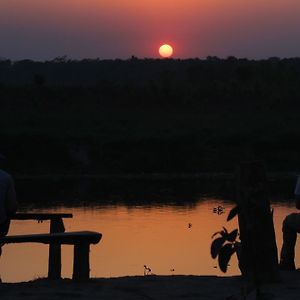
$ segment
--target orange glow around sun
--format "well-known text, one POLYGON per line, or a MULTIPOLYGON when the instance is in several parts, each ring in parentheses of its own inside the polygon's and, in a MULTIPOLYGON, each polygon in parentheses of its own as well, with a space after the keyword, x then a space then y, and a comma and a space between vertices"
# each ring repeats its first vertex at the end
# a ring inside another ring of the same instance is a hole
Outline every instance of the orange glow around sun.
POLYGON ((168 58, 172 56, 173 52, 173 50, 172 46, 171 46, 167 44, 164 44, 160 46, 159 51, 160 56, 164 58, 168 58))

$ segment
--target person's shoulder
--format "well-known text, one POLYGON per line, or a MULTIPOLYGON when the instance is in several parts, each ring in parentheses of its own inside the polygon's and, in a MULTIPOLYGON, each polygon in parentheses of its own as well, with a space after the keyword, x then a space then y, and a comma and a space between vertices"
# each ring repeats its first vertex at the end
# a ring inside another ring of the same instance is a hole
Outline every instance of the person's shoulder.
POLYGON ((296 195, 300 195, 300 176, 297 176, 296 186, 295 187, 294 194, 296 195))
POLYGON ((5 171, 1 169, 0 170, 0 180, 12 180, 12 178, 10 174, 5 171))

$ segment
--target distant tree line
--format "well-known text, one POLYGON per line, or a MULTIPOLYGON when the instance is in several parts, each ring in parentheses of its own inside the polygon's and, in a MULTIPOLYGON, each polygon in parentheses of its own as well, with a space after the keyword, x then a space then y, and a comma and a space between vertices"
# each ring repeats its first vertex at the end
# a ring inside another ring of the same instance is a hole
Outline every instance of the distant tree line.
POLYGON ((0 87, 27 87, 62 87, 70 93, 70 86, 73 91, 81 91, 88 87, 93 89, 88 93, 93 93, 107 101, 127 102, 169 102, 173 105, 177 103, 186 104, 215 99, 222 101, 230 101, 246 99, 257 100, 261 99, 277 103, 281 101, 292 101, 300 94, 300 58, 280 59, 276 57, 258 61, 231 57, 220 59, 216 57, 208 57, 204 60, 196 59, 179 60, 171 59, 138 59, 134 57, 128 60, 100 60, 94 59, 70 60, 65 57, 59 57, 51 61, 39 62, 24 60, 13 62, 9 60, 0 60, 0 87))
POLYGON ((59 57, 51 61, 39 62, 28 60, 16 61, 0 60, 0 152, 11 156, 15 164, 13 168, 21 173, 60 172, 97 172, 102 173, 119 172, 181 172, 230 171, 238 161, 246 159, 265 159, 270 170, 279 171, 300 170, 300 131, 299 120, 300 96, 300 58, 280 59, 275 57, 264 60, 208 57, 204 59, 138 59, 134 57, 127 60, 100 60, 96 59, 70 60, 66 57, 59 57))

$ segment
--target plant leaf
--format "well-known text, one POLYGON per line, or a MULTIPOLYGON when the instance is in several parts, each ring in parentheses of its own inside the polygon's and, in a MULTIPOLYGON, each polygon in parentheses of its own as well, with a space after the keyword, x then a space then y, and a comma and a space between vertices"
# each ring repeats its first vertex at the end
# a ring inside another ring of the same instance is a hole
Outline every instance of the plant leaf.
POLYGON ((220 268, 222 272, 226 273, 229 261, 233 253, 236 251, 232 244, 226 244, 220 249, 218 257, 218 263, 220 268))
POLYGON ((211 254, 212 258, 214 258, 215 259, 218 255, 223 245, 226 240, 224 237, 221 237, 216 239, 212 242, 211 247, 211 254))
POLYGON ((222 235, 222 231, 218 231, 220 232, 216 232, 212 235, 212 239, 213 238, 218 234, 222 235))
POLYGON ((234 230, 228 234, 227 239, 229 242, 234 242, 236 240, 238 233, 238 229, 236 229, 234 230))
POLYGON ((220 235, 226 239, 226 238, 228 234, 228 232, 226 228, 224 226, 222 231, 220 231, 220 235))
POLYGON ((228 221, 229 221, 235 217, 238 213, 239 208, 237 207, 239 206, 234 206, 236 207, 232 208, 228 215, 227 220, 228 221))

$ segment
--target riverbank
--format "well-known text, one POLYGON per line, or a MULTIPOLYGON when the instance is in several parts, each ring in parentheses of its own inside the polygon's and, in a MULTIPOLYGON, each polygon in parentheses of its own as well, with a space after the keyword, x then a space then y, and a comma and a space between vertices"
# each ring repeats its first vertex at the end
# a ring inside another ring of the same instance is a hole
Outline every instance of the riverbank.
MULTIPOLYGON (((205 196, 221 197, 227 199, 235 199, 236 193, 236 179, 234 173, 211 172, 183 173, 135 173, 113 174, 72 174, 74 175, 63 174, 29 175, 14 174, 20 203, 33 203, 40 204, 43 198, 43 204, 48 203, 54 205, 54 200, 58 203, 74 203, 74 199, 78 202, 87 200, 87 194, 90 201, 115 203, 121 200, 130 203, 134 200, 150 202, 156 201, 167 202, 187 202, 191 203, 205 196)), ((270 172, 267 174, 269 183, 269 193, 273 200, 277 198, 282 199, 289 199, 293 198, 294 185, 298 174, 295 172, 270 172)))
MULTIPOLYGON (((22 299, 47 299, 51 300, 76 299, 97 299, 108 300, 112 299, 116 300, 120 299, 124 300, 159 299, 185 299, 236 300, 241 299, 240 294, 243 284, 240 276, 228 277, 204 276, 179 276, 145 276, 110 278, 109 279, 101 278, 93 279, 88 282, 82 283, 73 282, 67 279, 59 281, 50 281, 43 279, 22 283, 6 283, 0 284, 0 290, 1 298, 15 300, 22 299)), ((293 272, 282 272, 282 282, 263 286, 262 291, 266 299, 294 300, 299 299, 300 291, 300 270, 293 272)), ((254 299, 254 291, 248 295, 247 299, 254 299)))

